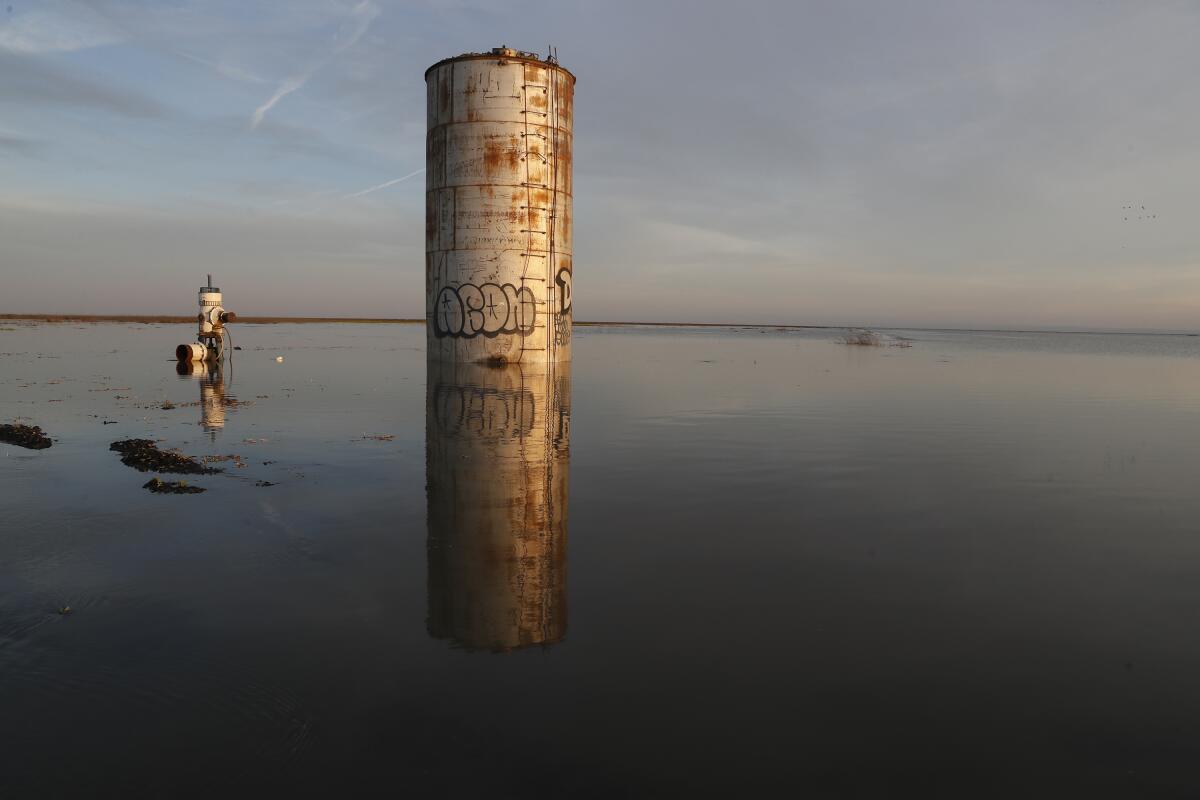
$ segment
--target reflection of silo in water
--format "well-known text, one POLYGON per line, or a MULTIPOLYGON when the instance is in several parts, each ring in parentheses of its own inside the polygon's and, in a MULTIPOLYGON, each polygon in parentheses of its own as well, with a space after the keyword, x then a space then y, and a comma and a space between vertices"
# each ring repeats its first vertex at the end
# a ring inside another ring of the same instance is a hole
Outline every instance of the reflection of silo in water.
POLYGON ((226 389, 223 373, 221 367, 204 361, 179 361, 176 367, 177 373, 182 376, 188 376, 198 379, 200 383, 201 426, 214 440, 217 433, 225 426, 226 407, 230 404, 226 397, 226 389))
POLYGON ((563 638, 566 628, 566 554, 568 489, 570 376, 565 365, 487 367, 429 362, 427 392, 428 594, 428 630, 433 637, 450 639, 464 647, 504 651, 537 644, 549 645, 563 638))

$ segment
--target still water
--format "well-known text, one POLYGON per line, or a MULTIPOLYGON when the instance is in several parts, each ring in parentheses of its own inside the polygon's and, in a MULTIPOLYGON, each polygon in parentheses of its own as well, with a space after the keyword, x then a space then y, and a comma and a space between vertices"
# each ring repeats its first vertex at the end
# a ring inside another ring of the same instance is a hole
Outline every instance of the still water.
POLYGON ((0 449, 0 796, 213 796, 250 793, 442 797, 909 796, 933 797, 1196 796, 1200 777, 1200 337, 905 331, 912 347, 847 347, 826 330, 577 328, 574 365, 554 370, 426 367, 421 327, 392 325, 237 325, 233 363, 217 373, 178 375, 170 353, 193 333, 187 326, 5 323, 0 333, 0 421, 39 424, 56 441, 50 450, 0 449), (148 475, 122 465, 110 441, 149 437, 225 469, 222 474, 183 477, 206 493, 176 496, 146 492, 148 475))

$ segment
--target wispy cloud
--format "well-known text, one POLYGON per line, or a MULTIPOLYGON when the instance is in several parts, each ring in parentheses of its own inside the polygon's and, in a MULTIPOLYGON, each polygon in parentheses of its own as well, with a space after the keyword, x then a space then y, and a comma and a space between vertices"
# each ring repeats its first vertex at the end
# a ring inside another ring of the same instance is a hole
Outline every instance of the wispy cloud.
POLYGON ((303 87, 316 72, 327 64, 337 55, 353 46, 366 32, 375 18, 380 14, 379 9, 369 0, 361 0, 349 13, 348 17, 334 36, 334 47, 328 54, 319 60, 310 64, 302 71, 285 79, 267 101, 255 109, 251 117, 251 129, 256 129, 262 122, 266 114, 285 97, 303 87))
POLYGON ((343 199, 349 199, 363 196, 389 187, 405 181, 409 179, 425 172, 425 168, 421 168, 403 176, 389 180, 379 184, 357 192, 345 195, 343 199))
POLYGON ((270 81, 238 66, 220 61, 213 61, 183 50, 176 50, 170 51, 180 57, 210 68, 223 77, 233 80, 246 83, 264 84, 270 81))
POLYGON ((12 6, 7 6, 10 12, 7 19, 0 23, 0 50, 25 54, 73 51, 111 44, 121 41, 122 35, 103 18, 87 7, 67 2, 46 2, 20 13, 11 13, 12 6))
POLYGON ((252 115, 251 128, 256 130, 262 122, 266 113, 274 107, 284 97, 302 87, 312 75, 311 71, 304 74, 290 77, 281 84, 267 101, 258 107, 252 115))

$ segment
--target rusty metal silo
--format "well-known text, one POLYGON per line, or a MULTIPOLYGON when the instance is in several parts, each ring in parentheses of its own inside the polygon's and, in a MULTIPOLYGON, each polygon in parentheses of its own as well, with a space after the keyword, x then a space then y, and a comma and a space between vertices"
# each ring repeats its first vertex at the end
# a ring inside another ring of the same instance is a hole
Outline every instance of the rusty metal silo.
POLYGON ((574 76, 548 57, 501 47, 486 53, 470 53, 441 61, 426 70, 427 104, 426 308, 428 355, 431 360, 465 363, 535 363, 571 360, 572 309, 572 133, 574 76))

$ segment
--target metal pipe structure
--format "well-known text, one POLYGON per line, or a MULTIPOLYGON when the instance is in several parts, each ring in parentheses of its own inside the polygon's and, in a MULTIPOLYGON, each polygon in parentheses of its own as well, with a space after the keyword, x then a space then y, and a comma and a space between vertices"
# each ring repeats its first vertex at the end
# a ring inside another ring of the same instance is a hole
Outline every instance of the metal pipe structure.
POLYGON ((219 362, 224 349, 225 323, 235 321, 237 315, 222 308, 222 295, 220 289, 212 285, 212 277, 209 273, 206 285, 200 288, 198 298, 200 311, 197 316, 198 331, 196 343, 178 345, 176 349, 176 359, 181 362, 202 361, 219 362))
POLYGON ((428 525, 428 633, 435 638, 447 639, 467 649, 503 652, 531 646, 553 644, 565 636, 567 622, 566 575, 570 395, 569 365, 513 365, 495 367, 428 362, 426 432, 428 525))
POLYGON ((471 53, 440 61, 427 70, 426 306, 428 358, 457 363, 539 363, 571 360, 572 309, 572 137, 574 76, 550 58, 501 46, 488 53, 471 53))

